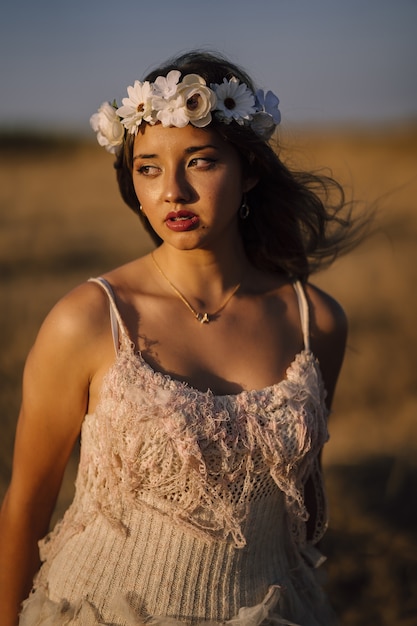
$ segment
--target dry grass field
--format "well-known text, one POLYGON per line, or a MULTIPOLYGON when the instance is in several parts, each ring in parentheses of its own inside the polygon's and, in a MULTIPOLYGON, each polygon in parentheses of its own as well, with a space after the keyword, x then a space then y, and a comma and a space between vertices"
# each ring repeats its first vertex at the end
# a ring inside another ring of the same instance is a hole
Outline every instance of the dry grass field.
MULTIPOLYGON (((283 158, 308 170, 329 166, 346 187, 348 195, 358 200, 358 211, 369 205, 377 209, 373 235, 351 254, 336 261, 332 267, 312 279, 339 299, 350 317, 349 344, 330 422, 331 439, 323 458, 331 512, 331 527, 322 547, 328 556, 327 588, 344 626, 410 626, 417 623, 417 249, 417 125, 387 129, 283 130, 283 158)), ((151 248, 137 221, 118 197, 110 156, 94 145, 68 141, 40 142, 6 142, 0 153, 0 377, 1 383, 0 498, 4 493, 10 473, 13 436, 20 397, 20 382, 25 356, 47 311, 59 297, 80 282, 151 248)), ((76 456, 65 480, 56 516, 60 515, 71 496, 76 456)))

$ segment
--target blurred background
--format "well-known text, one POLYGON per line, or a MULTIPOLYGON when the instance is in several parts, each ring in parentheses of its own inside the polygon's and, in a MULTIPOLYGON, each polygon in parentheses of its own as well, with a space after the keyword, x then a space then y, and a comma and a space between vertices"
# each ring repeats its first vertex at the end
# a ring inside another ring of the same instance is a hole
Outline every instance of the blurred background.
MULTIPOLYGON (((414 77, 417 54, 417 3, 413 0, 374 0, 345 2, 332 0, 213 0, 206 2, 121 0, 117 4, 86 0, 63 4, 45 0, 34 3, 25 0, 2 7, 0 26, 0 416, 0 499, 10 477, 13 443, 24 360, 44 316, 55 302, 76 284, 150 250, 151 246, 134 216, 119 198, 110 156, 96 145, 87 120, 104 100, 123 99, 128 85, 171 55, 195 47, 218 50, 247 69, 261 88, 271 89, 280 96, 283 121, 279 130, 281 157, 291 166, 331 172, 344 184, 348 198, 356 202, 356 211, 376 210, 373 233, 357 249, 311 280, 341 300, 351 322, 348 349, 330 421, 331 438, 323 460, 331 513, 330 528, 322 548, 328 556, 327 589, 344 626, 417 624, 417 331, 416 321, 417 305, 417 82, 414 77)), ((77 456, 74 452, 54 518, 59 517, 71 499, 77 456)))

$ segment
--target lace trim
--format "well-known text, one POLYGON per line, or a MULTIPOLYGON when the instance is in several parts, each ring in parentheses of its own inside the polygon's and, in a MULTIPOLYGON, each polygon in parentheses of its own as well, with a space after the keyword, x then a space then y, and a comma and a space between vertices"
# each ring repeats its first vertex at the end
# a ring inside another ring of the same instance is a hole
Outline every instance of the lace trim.
MULTIPOLYGON (((75 532, 99 513, 103 514, 110 524, 124 531, 123 518, 125 507, 151 505, 202 535, 222 540, 231 539, 239 549, 246 545, 244 526, 248 516, 249 504, 259 488, 270 476, 285 496, 289 527, 297 546, 306 544, 305 523, 309 516, 304 503, 303 484, 313 470, 315 460, 328 437, 324 404, 324 390, 317 362, 310 351, 300 353, 288 369, 286 379, 264 390, 243 392, 235 396, 216 396, 209 392, 201 392, 152 370, 134 351, 130 343, 120 351, 115 363, 106 376, 96 414, 85 417, 82 435, 83 442, 77 485, 76 501, 64 519, 65 530, 75 532)), ((319 524, 314 536, 316 542, 325 530, 324 497, 320 477, 317 481, 319 524)), ((43 554, 46 559, 52 546, 43 542, 43 554)), ((53 534, 60 535, 63 529, 58 528, 53 534)))

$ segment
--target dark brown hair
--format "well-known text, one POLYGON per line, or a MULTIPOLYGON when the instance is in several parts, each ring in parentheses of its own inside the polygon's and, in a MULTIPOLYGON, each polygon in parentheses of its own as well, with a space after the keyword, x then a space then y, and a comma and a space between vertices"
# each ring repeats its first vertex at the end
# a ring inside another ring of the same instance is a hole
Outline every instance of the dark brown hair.
MULTIPOLYGON (((340 254, 352 248, 357 242, 363 225, 353 220, 351 208, 346 205, 342 187, 333 178, 306 172, 290 171, 278 157, 278 147, 259 138, 249 126, 242 126, 234 122, 225 124, 213 119, 210 126, 215 128, 222 138, 235 147, 242 161, 243 171, 259 178, 259 182, 247 195, 247 201, 250 211, 248 218, 240 221, 241 233, 247 255, 255 266, 261 269, 280 272, 290 276, 305 279, 313 272, 329 264, 340 254)), ((171 60, 148 74, 144 79, 153 82, 160 74, 165 76, 173 69, 179 70, 183 75, 193 73, 202 76, 208 85, 222 82, 224 78, 236 77, 255 91, 255 86, 246 72, 220 55, 198 51, 192 51, 171 60)), ((137 214, 157 245, 163 243, 140 210, 140 205, 134 190, 132 176, 132 158, 134 135, 127 135, 122 149, 118 155, 115 164, 120 191, 125 202, 137 214)))

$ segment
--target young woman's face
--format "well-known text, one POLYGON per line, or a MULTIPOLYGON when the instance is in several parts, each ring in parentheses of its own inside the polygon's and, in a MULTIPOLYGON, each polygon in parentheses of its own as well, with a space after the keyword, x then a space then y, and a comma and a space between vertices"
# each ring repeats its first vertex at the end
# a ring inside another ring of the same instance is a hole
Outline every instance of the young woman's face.
POLYGON ((242 201, 243 193, 253 187, 256 181, 244 180, 240 160, 236 149, 221 139, 214 129, 198 129, 190 124, 183 128, 165 128, 161 125, 149 126, 140 129, 134 143, 133 154, 133 179, 135 191, 145 214, 154 230, 164 241, 177 247, 187 249, 209 246, 223 237, 237 236, 237 214, 242 201))

